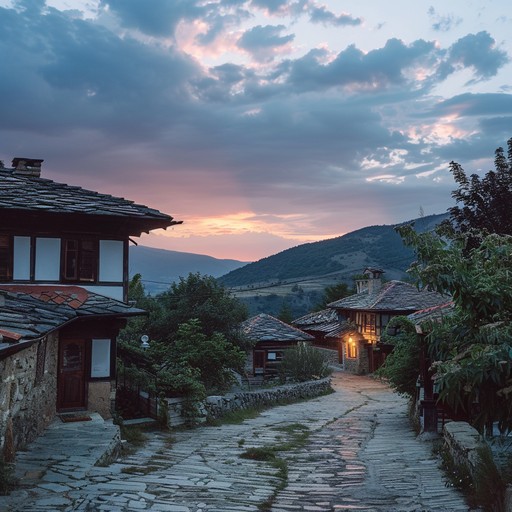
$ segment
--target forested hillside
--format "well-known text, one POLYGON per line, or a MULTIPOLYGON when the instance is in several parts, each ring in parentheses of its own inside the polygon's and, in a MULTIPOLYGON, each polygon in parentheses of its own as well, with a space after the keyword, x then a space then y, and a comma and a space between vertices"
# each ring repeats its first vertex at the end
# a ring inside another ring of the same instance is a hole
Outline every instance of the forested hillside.
MULTIPOLYGON (((353 275, 361 272, 365 266, 376 266, 384 269, 388 279, 402 278, 413 258, 413 252, 404 246, 400 237, 396 232, 394 224, 368 227, 328 240, 300 245, 232 271, 219 279, 225 285, 231 287, 263 286, 287 281, 335 274, 349 278, 353 275)), ((448 216, 444 214, 419 218, 413 221, 418 232, 429 230, 448 216)))

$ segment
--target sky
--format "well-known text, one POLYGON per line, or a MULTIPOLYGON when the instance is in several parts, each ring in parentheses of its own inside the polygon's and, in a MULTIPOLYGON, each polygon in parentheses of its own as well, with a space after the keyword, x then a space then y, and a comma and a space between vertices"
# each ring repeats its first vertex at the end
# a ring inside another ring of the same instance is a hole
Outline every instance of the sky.
POLYGON ((130 199, 166 212, 184 224, 142 236, 139 244, 251 262, 300 244, 331 238, 369 225, 398 223, 424 215, 441 213, 454 204, 450 194, 455 187, 448 162, 457 160, 468 173, 484 173, 493 167, 494 150, 512 137, 512 16, 506 0, 363 0, 0 0, 0 157, 8 167, 13 157, 44 158, 42 177, 130 199))

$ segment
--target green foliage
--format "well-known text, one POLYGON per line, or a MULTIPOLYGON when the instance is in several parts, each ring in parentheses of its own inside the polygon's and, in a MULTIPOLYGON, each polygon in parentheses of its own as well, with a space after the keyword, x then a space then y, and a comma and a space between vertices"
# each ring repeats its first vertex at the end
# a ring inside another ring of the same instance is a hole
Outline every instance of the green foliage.
POLYGON ((281 307, 278 317, 278 319, 286 323, 291 324, 293 320, 293 314, 290 305, 287 300, 284 300, 281 307))
POLYGON ((297 346, 287 349, 284 353, 280 368, 283 375, 295 381, 304 381, 324 378, 332 373, 325 355, 320 351, 307 343, 299 343, 297 346))
POLYGON ((228 341, 223 334, 216 332, 209 336, 201 332, 201 324, 199 320, 193 319, 188 322, 179 326, 177 335, 171 351, 171 357, 175 357, 176 364, 184 366, 188 364, 199 371, 200 379, 208 391, 221 391, 226 389, 233 381, 232 369, 241 373, 246 357, 245 352, 228 341))
POLYGON ((314 309, 318 311, 325 309, 328 304, 346 297, 352 295, 355 291, 346 283, 342 282, 334 285, 328 286, 324 290, 324 294, 321 301, 314 309))
POLYGON ((493 234, 480 234, 481 242, 479 246, 468 250, 467 235, 453 235, 442 229, 435 233, 418 235, 405 226, 401 231, 406 242, 415 248, 418 256, 417 262, 410 269, 420 283, 452 297, 454 305, 453 315, 442 322, 433 324, 428 340, 431 358, 436 361, 434 365, 436 382, 440 390, 440 399, 447 402, 453 409, 460 409, 473 416, 473 424, 481 432, 493 422, 497 422, 501 431, 512 430, 512 321, 512 237, 493 234))
POLYGON ((421 349, 415 329, 414 324, 404 316, 392 318, 381 338, 381 342, 394 345, 393 350, 387 357, 383 366, 377 370, 376 374, 387 379, 392 387, 399 393, 407 396, 414 400, 416 397, 416 384, 418 376, 420 372, 420 355, 421 349))
POLYGON ((183 279, 162 296, 154 298, 145 295, 140 275, 136 275, 130 283, 130 298, 136 305, 148 311, 148 317, 133 319, 119 337, 118 350, 118 362, 119 374, 133 385, 137 385, 160 396, 181 396, 186 398, 184 410, 191 417, 195 415, 194 404, 208 393, 225 390, 233 381, 233 371, 241 371, 246 356, 241 347, 244 342, 237 330, 239 322, 247 317, 245 308, 211 277, 191 273, 187 280, 183 279), (140 340, 141 334, 148 334, 151 340, 148 350, 141 349, 140 340))
POLYGON ((456 201, 457 205, 449 209, 452 224, 457 232, 469 234, 468 242, 470 248, 477 247, 482 240, 482 235, 493 233, 503 235, 512 235, 512 216, 509 208, 512 203, 512 137, 507 141, 508 149, 508 159, 504 154, 503 148, 499 147, 495 152, 495 170, 491 170, 482 178, 475 174, 468 177, 460 164, 452 161, 449 168, 459 188, 452 192, 452 196, 456 201))
MULTIPOLYGON (((258 283, 275 283, 279 281, 325 275, 335 272, 344 274, 347 279, 366 265, 405 271, 413 257, 413 251, 404 245, 392 225, 367 227, 336 238, 301 245, 249 264, 230 272, 219 280, 227 286, 245 286, 258 283)), ((429 216, 415 221, 416 230, 425 231, 442 220, 442 216, 429 216)))
POLYGON ((162 315, 158 317, 151 327, 151 336, 162 341, 172 341, 178 331, 180 325, 187 322, 191 319, 198 319, 201 324, 203 333, 208 336, 218 333, 223 333, 230 342, 243 346, 244 342, 238 330, 238 325, 249 316, 246 307, 229 293, 214 277, 191 273, 186 279, 180 278, 179 284, 174 283, 168 291, 158 296, 158 300, 162 307, 162 315))

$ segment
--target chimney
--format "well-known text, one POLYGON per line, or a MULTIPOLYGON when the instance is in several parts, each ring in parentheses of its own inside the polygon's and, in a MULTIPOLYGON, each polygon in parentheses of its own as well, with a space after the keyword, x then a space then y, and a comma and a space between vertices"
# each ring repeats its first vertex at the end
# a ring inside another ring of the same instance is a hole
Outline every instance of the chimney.
POLYGON ((381 288, 382 284, 381 276, 385 272, 381 269, 373 268, 366 268, 363 273, 365 277, 364 279, 360 279, 356 281, 357 293, 368 291, 369 294, 375 293, 381 288))
POLYGON ((41 173, 41 165, 44 160, 40 159, 34 159, 15 157, 12 161, 12 165, 14 169, 14 174, 17 175, 31 177, 39 178, 41 173))

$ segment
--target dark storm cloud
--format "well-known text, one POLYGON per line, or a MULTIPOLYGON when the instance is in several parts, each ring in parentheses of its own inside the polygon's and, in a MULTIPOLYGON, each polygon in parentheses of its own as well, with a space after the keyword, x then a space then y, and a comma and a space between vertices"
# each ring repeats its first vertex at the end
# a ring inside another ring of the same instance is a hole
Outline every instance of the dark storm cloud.
POLYGON ((314 23, 321 23, 326 25, 341 26, 356 26, 362 24, 362 19, 346 14, 337 15, 327 9, 325 6, 311 5, 308 10, 309 10, 310 20, 314 23))

